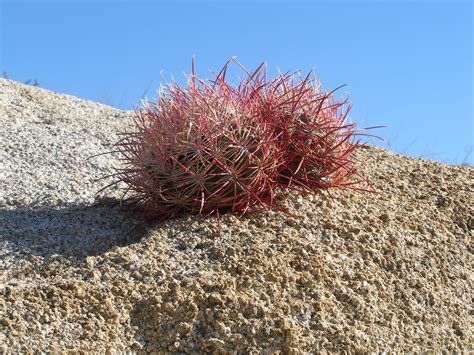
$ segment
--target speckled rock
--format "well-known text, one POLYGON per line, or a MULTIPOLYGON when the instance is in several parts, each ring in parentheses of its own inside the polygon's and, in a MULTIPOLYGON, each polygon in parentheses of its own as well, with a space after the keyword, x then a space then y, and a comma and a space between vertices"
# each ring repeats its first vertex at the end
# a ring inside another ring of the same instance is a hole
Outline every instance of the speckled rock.
MULTIPOLYGON (((370 146, 358 152, 362 172, 379 192, 375 194, 343 190, 308 197, 286 192, 281 201, 295 216, 271 212, 243 218, 227 215, 221 217, 222 233, 217 235, 215 219, 196 216, 148 225, 131 217, 118 206, 100 201, 93 195, 105 182, 95 183, 96 178, 111 172, 116 162, 112 156, 86 157, 108 150, 119 132, 128 128, 132 114, 95 103, 0 79, 1 160, 0 231, 0 352, 132 350, 138 352, 295 353, 411 351, 473 351, 474 306, 472 302, 474 171, 471 167, 451 166, 395 154, 370 146)), ((117 189, 104 192, 101 196, 120 197, 117 189)))

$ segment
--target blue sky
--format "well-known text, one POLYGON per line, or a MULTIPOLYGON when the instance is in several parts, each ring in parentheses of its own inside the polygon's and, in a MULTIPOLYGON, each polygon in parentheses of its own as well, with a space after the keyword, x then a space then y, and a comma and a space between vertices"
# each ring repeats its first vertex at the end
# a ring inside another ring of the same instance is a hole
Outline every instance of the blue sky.
MULTIPOLYGON (((385 125, 390 127, 373 132, 387 140, 389 144, 374 142, 397 152, 452 163, 473 162, 474 119, 472 106, 473 98, 473 4, 469 1, 264 1, 91 1, 44 1, 0 0, 1 24, 0 68, 13 80, 22 81, 36 79, 41 87, 127 109, 138 103, 145 91, 148 98, 154 98, 161 80, 160 71, 168 80, 173 76, 178 82, 185 83, 183 72, 190 73, 192 54, 196 55, 197 75, 211 77, 210 68, 217 72, 230 56, 234 56, 249 69, 256 68, 262 60, 267 62, 269 74, 274 75, 279 67, 282 72, 299 69, 304 73, 314 68, 325 89, 332 89, 342 84, 349 84, 340 94, 348 93, 353 106, 350 117, 362 126, 385 125)), ((239 73, 231 71, 231 76, 239 73)))

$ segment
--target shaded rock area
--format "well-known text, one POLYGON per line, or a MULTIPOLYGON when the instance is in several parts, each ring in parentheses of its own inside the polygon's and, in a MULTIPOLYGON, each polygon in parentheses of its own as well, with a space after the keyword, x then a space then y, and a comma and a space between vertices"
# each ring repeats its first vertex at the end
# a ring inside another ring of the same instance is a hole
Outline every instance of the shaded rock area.
MULTIPOLYGON (((118 205, 94 198, 94 193, 110 180, 95 182, 97 178, 112 172, 113 156, 86 157, 109 150, 117 133, 130 128, 131 113, 76 98, 0 79, 1 160, 0 201, 0 352, 75 350, 94 352, 112 350, 233 353, 237 352, 292 353, 358 351, 473 351, 473 277, 474 168, 451 166, 395 154, 372 146, 359 150, 358 157, 364 164, 361 170, 379 192, 375 194, 343 190, 308 197, 288 192, 281 201, 295 217, 271 211, 250 217, 222 216, 222 234, 215 233, 217 226, 215 219, 195 216, 149 225, 128 215, 118 205)), ((121 197, 118 189, 111 189, 98 196, 121 197)))

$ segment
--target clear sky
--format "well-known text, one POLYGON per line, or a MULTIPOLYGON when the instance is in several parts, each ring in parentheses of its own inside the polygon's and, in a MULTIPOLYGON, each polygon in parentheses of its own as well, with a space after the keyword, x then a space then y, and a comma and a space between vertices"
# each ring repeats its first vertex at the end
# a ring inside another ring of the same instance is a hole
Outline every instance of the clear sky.
POLYGON ((144 92, 149 99, 156 98, 156 91, 161 81, 160 72, 169 80, 173 76, 178 82, 185 83, 183 73, 191 73, 191 56, 196 54, 196 71, 199 76, 211 78, 210 69, 218 71, 230 56, 234 56, 249 69, 255 69, 261 61, 267 61, 269 74, 274 75, 279 67, 282 72, 299 69, 304 73, 314 68, 325 89, 332 89, 342 84, 349 84, 340 94, 348 93, 353 106, 351 118, 362 126, 385 125, 390 127, 373 132, 390 142, 381 145, 394 151, 451 163, 473 162, 474 119, 473 114, 473 5, 471 1, 428 0, 410 1, 194 1, 113 1, 101 0, 65 1, 0 0, 1 24, 0 68, 11 79, 23 82, 35 78, 41 87, 127 109, 138 103, 144 92))

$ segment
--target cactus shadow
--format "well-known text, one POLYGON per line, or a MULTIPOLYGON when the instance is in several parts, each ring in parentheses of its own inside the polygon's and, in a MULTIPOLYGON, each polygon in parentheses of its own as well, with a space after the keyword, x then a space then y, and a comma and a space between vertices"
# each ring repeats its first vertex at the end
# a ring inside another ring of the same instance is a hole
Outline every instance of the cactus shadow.
POLYGON ((117 246, 125 246, 139 242, 149 229, 149 224, 135 218, 118 206, 77 204, 58 206, 27 207, 21 206, 14 209, 0 209, 0 255, 4 257, 13 254, 18 258, 27 258, 31 256, 40 256, 46 258, 53 255, 60 255, 80 260, 90 256, 100 255, 117 246))

